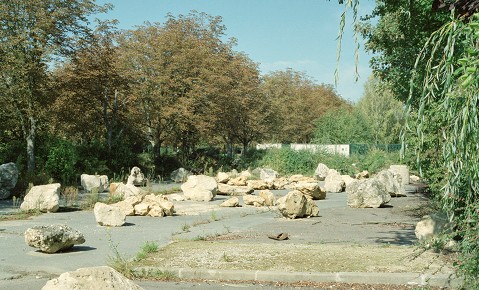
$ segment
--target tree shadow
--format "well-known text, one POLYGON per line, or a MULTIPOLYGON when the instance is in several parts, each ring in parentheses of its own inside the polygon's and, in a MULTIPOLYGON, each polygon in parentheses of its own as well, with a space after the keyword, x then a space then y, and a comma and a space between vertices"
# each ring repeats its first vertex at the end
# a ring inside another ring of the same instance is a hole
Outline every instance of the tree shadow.
POLYGON ((413 245, 416 243, 417 239, 414 232, 414 228, 412 225, 409 227, 396 229, 394 230, 379 232, 379 234, 384 233, 384 236, 377 237, 375 240, 376 243, 383 244, 398 245, 402 246, 409 245, 413 245))

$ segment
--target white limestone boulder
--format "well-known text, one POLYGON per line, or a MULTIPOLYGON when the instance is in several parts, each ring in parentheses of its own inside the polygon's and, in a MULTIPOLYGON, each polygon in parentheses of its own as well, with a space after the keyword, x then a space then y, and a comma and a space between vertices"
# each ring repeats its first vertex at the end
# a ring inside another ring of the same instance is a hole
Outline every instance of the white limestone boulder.
POLYGON ((246 186, 234 186, 226 184, 220 183, 218 185, 218 190, 217 194, 220 195, 237 196, 241 196, 253 193, 254 191, 255 190, 250 187, 246 186))
POLYGON ((94 215, 97 223, 102 226, 118 227, 124 225, 126 218, 126 214, 118 207, 105 204, 106 203, 97 202, 94 207, 94 215))
POLYGON ((401 177, 396 173, 390 170, 383 170, 373 177, 373 178, 377 179, 379 182, 383 183, 385 187, 387 192, 393 197, 402 197, 406 196, 405 190, 404 186, 401 181, 401 177))
POLYGON ((117 290, 142 290, 143 288, 137 285, 112 268, 107 266, 97 266, 99 267, 81 268, 77 269, 76 271, 66 272, 62 274, 57 278, 49 280, 42 289, 43 290, 87 289, 110 290, 114 289, 117 290))
POLYGON ((427 241, 436 238, 442 234, 451 232, 452 228, 453 228, 447 217, 444 213, 434 213, 429 215, 424 216, 416 225, 415 230, 415 234, 416 238, 420 241, 427 241))
POLYGON ((232 197, 226 200, 220 204, 220 207, 239 207, 239 198, 235 196, 232 197))
POLYGON ((250 205, 258 207, 264 206, 265 204, 265 200, 263 197, 254 195, 246 195, 244 196, 243 197, 243 201, 245 205, 250 205))
POLYGON ((218 191, 218 185, 215 178, 204 175, 192 175, 188 177, 186 182, 181 185, 181 189, 184 194, 186 199, 197 201, 209 201, 213 200, 216 195, 218 191))
POLYGON ((317 200, 321 200, 326 198, 326 191, 322 190, 322 189, 317 181, 315 182, 299 182, 293 185, 293 189, 299 191, 305 195, 308 199, 317 200))
POLYGON ((322 163, 319 163, 315 171, 314 176, 316 179, 320 181, 324 181, 327 176, 329 171, 329 167, 326 165, 322 163))
POLYGON ((89 192, 95 191, 99 193, 106 191, 109 187, 109 183, 108 178, 106 175, 97 175, 81 174, 81 185, 83 189, 89 192))
POLYGON ((267 206, 274 206, 276 203, 276 199, 272 191, 268 190, 261 190, 258 195, 262 198, 264 199, 264 205, 267 206))
POLYGON ((325 191, 330 192, 336 193, 339 192, 343 192, 345 188, 345 183, 342 177, 336 170, 332 169, 328 170, 328 174, 325 179, 324 187, 325 191))
POLYGON ((391 199, 391 195, 387 191, 384 185, 376 179, 372 178, 370 179, 359 180, 350 184, 347 188, 347 203, 349 207, 356 208, 378 208, 388 203, 391 199))
POLYGON ((59 199, 60 189, 61 185, 58 183, 53 184, 34 186, 31 188, 19 208, 24 211, 34 210, 38 210, 44 212, 54 212, 58 211, 59 207, 59 199))
POLYGON ((78 244, 83 244, 85 241, 83 234, 66 225, 51 225, 47 226, 35 226, 26 230, 24 234, 25 241, 28 246, 36 248, 45 253, 55 253, 61 251, 67 250, 78 244))

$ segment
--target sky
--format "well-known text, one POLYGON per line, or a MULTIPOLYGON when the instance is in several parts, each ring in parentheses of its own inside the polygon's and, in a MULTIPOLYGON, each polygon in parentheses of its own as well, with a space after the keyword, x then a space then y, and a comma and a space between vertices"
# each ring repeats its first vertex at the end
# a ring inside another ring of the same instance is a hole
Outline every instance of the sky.
MULTIPOLYGON (((337 66, 337 39, 340 17, 345 8, 335 0, 178 0, 96 0, 98 4, 111 3, 115 7, 106 14, 98 17, 102 19, 118 19, 120 29, 133 29, 147 21, 164 23, 167 14, 186 15, 193 10, 206 13, 212 16, 221 16, 226 29, 226 37, 233 37, 237 39, 236 51, 244 52, 252 60, 258 64, 262 75, 273 71, 291 69, 304 73, 319 84, 334 84, 334 73, 337 66)), ((356 68, 354 42, 352 34, 352 21, 348 18, 345 28, 339 65, 339 80, 335 90, 341 97, 354 103, 363 95, 365 82, 371 73, 369 66, 370 55, 365 52, 361 43, 358 66, 359 80, 355 82, 355 72, 356 68)), ((358 10, 361 15, 369 13, 375 5, 373 0, 363 0, 358 10)))

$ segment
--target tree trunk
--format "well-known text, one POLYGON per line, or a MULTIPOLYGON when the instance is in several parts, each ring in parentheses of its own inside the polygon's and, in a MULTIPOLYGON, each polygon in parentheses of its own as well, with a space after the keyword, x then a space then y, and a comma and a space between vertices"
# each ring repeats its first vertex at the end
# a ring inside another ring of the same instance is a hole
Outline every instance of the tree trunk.
POLYGON ((27 144, 27 169, 29 173, 30 173, 34 172, 35 168, 35 146, 36 126, 36 122, 34 118, 33 117, 29 117, 29 122, 28 126, 29 126, 28 130, 25 135, 25 139, 27 144))

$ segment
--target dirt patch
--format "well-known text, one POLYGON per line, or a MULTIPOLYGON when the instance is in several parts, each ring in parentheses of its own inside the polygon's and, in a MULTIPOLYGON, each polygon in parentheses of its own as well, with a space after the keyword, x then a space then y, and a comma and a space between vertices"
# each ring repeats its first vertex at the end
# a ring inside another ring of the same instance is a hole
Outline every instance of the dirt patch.
POLYGON ((240 243, 228 241, 180 241, 171 244, 141 261, 141 266, 160 266, 166 268, 200 268, 230 270, 254 270, 271 271, 312 272, 386 272, 393 273, 410 272, 433 273, 451 273, 453 268, 449 261, 451 257, 431 252, 419 253, 417 248, 412 246, 335 244, 291 244, 280 242, 273 244, 258 243, 253 245, 249 243, 240 243))

